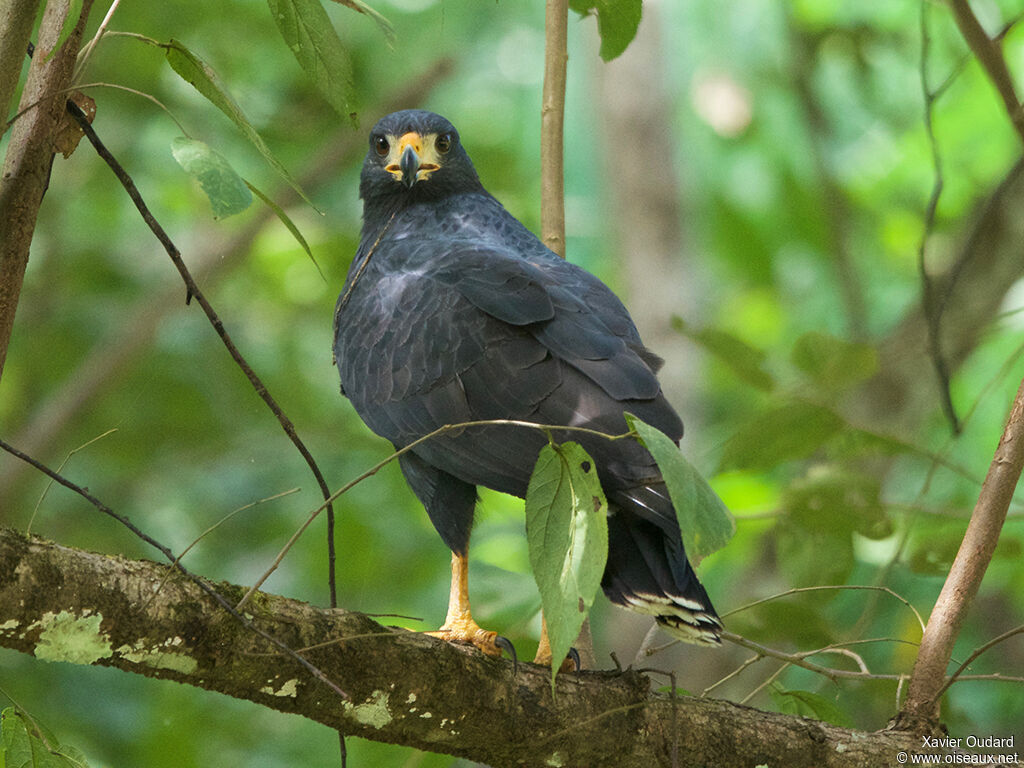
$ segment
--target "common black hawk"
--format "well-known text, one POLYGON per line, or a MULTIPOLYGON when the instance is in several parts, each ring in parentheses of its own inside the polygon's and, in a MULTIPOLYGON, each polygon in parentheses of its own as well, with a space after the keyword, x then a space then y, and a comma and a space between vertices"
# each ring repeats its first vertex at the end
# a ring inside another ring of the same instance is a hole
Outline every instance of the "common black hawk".
MULTIPOLYGON (((627 432, 623 413, 629 411, 678 442, 683 432, 682 421, 663 396, 656 373, 663 362, 645 347, 625 307, 602 281, 552 252, 484 189, 452 123, 428 111, 406 110, 383 117, 372 130, 359 184, 364 213, 360 244, 336 308, 334 352, 344 392, 368 427, 400 449, 442 426, 478 420, 508 419, 591 428, 611 435, 627 432)), ((718 643, 722 624, 686 557, 675 512, 654 460, 638 442, 554 430, 556 440, 578 440, 593 459, 608 500, 609 551, 601 587, 611 602, 652 616, 678 639, 701 644, 718 643)), ((446 622, 434 635, 473 644, 492 656, 500 654, 501 637, 480 628, 471 616, 467 580, 467 558, 478 485, 523 497, 538 453, 548 439, 537 429, 490 425, 465 428, 427 440, 399 457, 402 472, 453 556, 451 594, 446 622)))

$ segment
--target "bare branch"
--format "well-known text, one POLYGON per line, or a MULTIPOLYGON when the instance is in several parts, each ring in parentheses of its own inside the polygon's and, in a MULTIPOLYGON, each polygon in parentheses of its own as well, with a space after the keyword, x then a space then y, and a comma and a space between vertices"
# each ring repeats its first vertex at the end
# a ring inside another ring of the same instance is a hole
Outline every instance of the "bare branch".
POLYGON ((1019 634, 1024 633, 1024 625, 1020 625, 994 638, 977 649, 968 657, 948 679, 938 694, 939 696, 955 682, 959 679, 963 679, 962 672, 976 659, 988 650, 1000 643, 1010 638, 1019 634))
POLYGON ((925 728, 937 720, 939 699, 946 686, 945 675, 962 622, 979 587, 996 546, 1006 514, 1024 464, 1024 381, 1022 381, 959 550, 928 622, 908 687, 908 695, 899 719, 900 725, 911 729, 925 728))
POLYGON ((541 116, 541 238, 545 245, 564 258, 566 254, 564 202, 563 150, 564 142, 563 130, 568 53, 567 48, 568 0, 547 0, 545 23, 545 64, 541 116))

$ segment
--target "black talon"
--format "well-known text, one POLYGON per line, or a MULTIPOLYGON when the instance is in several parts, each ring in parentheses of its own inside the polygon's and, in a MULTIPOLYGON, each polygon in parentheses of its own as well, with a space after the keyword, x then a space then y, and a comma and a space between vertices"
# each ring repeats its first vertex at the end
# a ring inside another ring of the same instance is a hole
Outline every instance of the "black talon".
POLYGON ((513 662, 513 675, 516 676, 518 669, 518 663, 517 654, 511 641, 506 637, 498 635, 495 638, 494 642, 496 646, 507 652, 511 655, 513 662))
POLYGON ((581 661, 579 653, 575 647, 570 647, 567 656, 573 661, 574 667, 574 672, 579 673, 582 668, 581 661))

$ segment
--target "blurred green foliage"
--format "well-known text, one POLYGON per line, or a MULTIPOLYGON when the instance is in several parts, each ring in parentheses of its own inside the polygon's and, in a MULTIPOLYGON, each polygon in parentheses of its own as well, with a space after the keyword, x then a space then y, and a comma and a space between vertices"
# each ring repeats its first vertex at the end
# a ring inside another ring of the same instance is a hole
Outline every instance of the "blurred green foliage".
MULTIPOLYGON (((917 254, 934 175, 923 119, 918 1, 658 3, 662 78, 671 94, 672 145, 648 147, 653 174, 668 164, 682 176, 681 217, 700 301, 661 307, 702 362, 683 446, 737 518, 736 537, 701 565, 701 576, 721 613, 796 586, 886 585, 927 615, 955 552, 1024 367, 1021 357, 1021 286, 992 285, 1008 296, 953 374, 952 395, 965 427, 954 439, 939 407, 934 373, 922 365, 910 387, 919 416, 886 418, 889 402, 864 402, 864 384, 881 364, 877 351, 921 301, 917 254), (853 283, 835 269, 838 249, 847 254, 853 283), (851 289, 862 298, 861 317, 849 299, 851 289)), ((235 0, 208 7, 170 0, 119 7, 111 28, 183 43, 211 67, 281 163, 298 178, 322 171, 306 189, 323 216, 302 202, 285 205, 322 267, 325 279, 276 217, 261 225, 261 204, 216 223, 199 186, 173 162, 170 143, 182 132, 163 109, 127 91, 95 86, 96 130, 133 177, 243 351, 298 429, 334 488, 386 457, 390 448, 368 432, 340 395, 330 357, 332 308, 359 236, 357 186, 366 133, 391 97, 447 56, 455 71, 421 92, 417 101, 457 124, 486 186, 535 232, 539 224, 539 98, 543 59, 543 8, 538 4, 382 0, 371 4, 394 25, 393 45, 372 18, 330 2, 325 8, 349 57, 360 129, 330 107, 291 56, 264 4, 235 0), (322 169, 324 157, 348 146, 342 163, 322 169)), ((57 159, 40 219, 0 394, 0 434, 25 449, 49 430, 34 454, 54 467, 85 443, 114 430, 69 458, 63 472, 178 552, 233 510, 299 486, 300 491, 235 514, 187 555, 186 566, 213 579, 252 583, 319 498, 308 470, 223 348, 105 165, 84 145, 68 160, 57 159)), ((0 688, 95 765, 200 766, 325 765, 338 760, 336 739, 321 727, 220 696, 95 668, 52 664, 0 651, 0 688)), ((441 625, 448 586, 448 554, 393 465, 342 498, 337 532, 339 601, 345 609, 423 617, 387 620, 420 630, 441 625)), ((929 12, 931 88, 956 74, 933 110, 945 184, 926 251, 933 272, 953 263, 983 202, 1021 153, 1000 102, 940 4, 929 12)), ((594 18, 571 21, 566 163, 569 258, 598 273, 633 306, 648 299, 628 293, 639 257, 614 251, 619 218, 608 208, 615 164, 603 173, 592 160, 617 150, 603 142, 596 82, 602 63, 594 18)), ((909 673, 921 628, 908 607, 881 592, 831 590, 794 594, 729 615, 726 627, 765 645, 798 652, 852 640, 881 640, 852 646, 874 673, 909 673)), ((132 38, 109 36, 91 57, 85 81, 117 84, 153 95, 189 130, 273 199, 286 199, 287 187, 233 123, 172 73, 159 50, 132 38)), ((511 637, 525 656, 539 629, 539 599, 529 569, 521 502, 485 491, 472 549, 471 587, 477 619, 511 637)), ((156 554, 79 500, 1 456, 0 521, 76 546, 143 557, 156 554)), ((891 680, 832 683, 803 669, 790 669, 750 699, 752 704, 879 729, 895 711, 898 686, 891 680)), ((955 653, 956 659, 1024 620, 1024 516, 1017 501, 955 653)), ((954 733, 1018 735, 1024 709, 1020 683, 959 682, 946 697, 943 715, 954 733)), ((323 526, 304 535, 265 588, 322 604, 327 602, 323 526)), ((739 666, 747 651, 675 648, 654 657, 656 667, 678 669, 680 686, 698 694, 739 666)), ((599 597, 592 613, 598 659, 631 659, 649 626, 644 619, 610 609, 599 597)), ((451 758, 350 740, 350 765, 446 766, 451 758)), ((977 659, 971 672, 1017 674, 1024 666, 1020 637, 977 659)), ((740 701, 767 680, 778 666, 764 660, 713 693, 740 701)), ((976 7, 993 33, 1020 12, 1019 2, 991 0, 976 7)), ((1024 32, 1014 26, 1003 41, 1008 62, 1022 61, 1024 32)), ((824 653, 813 660, 854 669, 852 659, 824 653)))

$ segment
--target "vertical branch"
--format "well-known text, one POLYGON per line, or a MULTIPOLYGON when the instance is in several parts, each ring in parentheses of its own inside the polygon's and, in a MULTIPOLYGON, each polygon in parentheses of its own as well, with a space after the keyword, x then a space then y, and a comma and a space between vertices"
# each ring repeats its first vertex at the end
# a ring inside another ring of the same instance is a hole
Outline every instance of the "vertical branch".
POLYGON ((10 102, 20 78, 21 71, 34 20, 36 16, 40 0, 11 0, 0 4, 0 123, 6 128, 6 120, 10 112, 10 102))
MULTIPOLYGON (((934 104, 941 94, 942 89, 933 92, 928 83, 928 60, 931 40, 928 28, 929 0, 921 0, 920 13, 921 48, 919 76, 924 100, 924 120, 930 148, 934 172, 934 181, 926 208, 924 224, 918 251, 918 267, 922 288, 922 308, 926 324, 928 348, 939 388, 941 405, 955 435, 960 433, 961 427, 951 395, 949 368, 941 345, 941 322, 943 303, 937 293, 937 288, 927 269, 926 250, 928 239, 934 227, 938 205, 944 186, 942 160, 934 130, 933 115, 934 104)), ((952 284, 948 284, 947 291, 952 291, 952 284)))
POLYGON ((545 20, 545 68, 543 86, 541 118, 541 238, 545 245, 564 258, 565 254, 564 186, 563 157, 564 136, 563 132, 567 63, 568 0, 547 0, 545 20))
POLYGON ((73 67, 92 0, 83 0, 79 20, 61 50, 51 55, 72 5, 71 0, 60 0, 47 3, 39 31, 36 56, 32 60, 21 100, 23 106, 41 102, 15 123, 0 179, 0 282, 0 377, 3 370, 39 208, 47 187, 54 154, 53 136, 65 118, 65 99, 52 97, 69 86, 73 67))
POLYGON ((959 550, 927 624, 910 680, 907 699, 898 719, 904 727, 914 728, 933 723, 938 715, 938 700, 945 687, 945 675, 962 622, 978 589, 995 549, 1006 514, 1024 465, 1024 381, 1022 381, 959 550))
MULTIPOLYGON (((566 245, 564 203, 564 119, 568 53, 567 48, 568 0, 546 0, 545 25, 545 65, 543 85, 541 117, 541 241, 563 259, 566 255, 566 245)), ((583 667, 594 667, 593 643, 590 630, 589 619, 585 619, 575 643, 583 667)))

